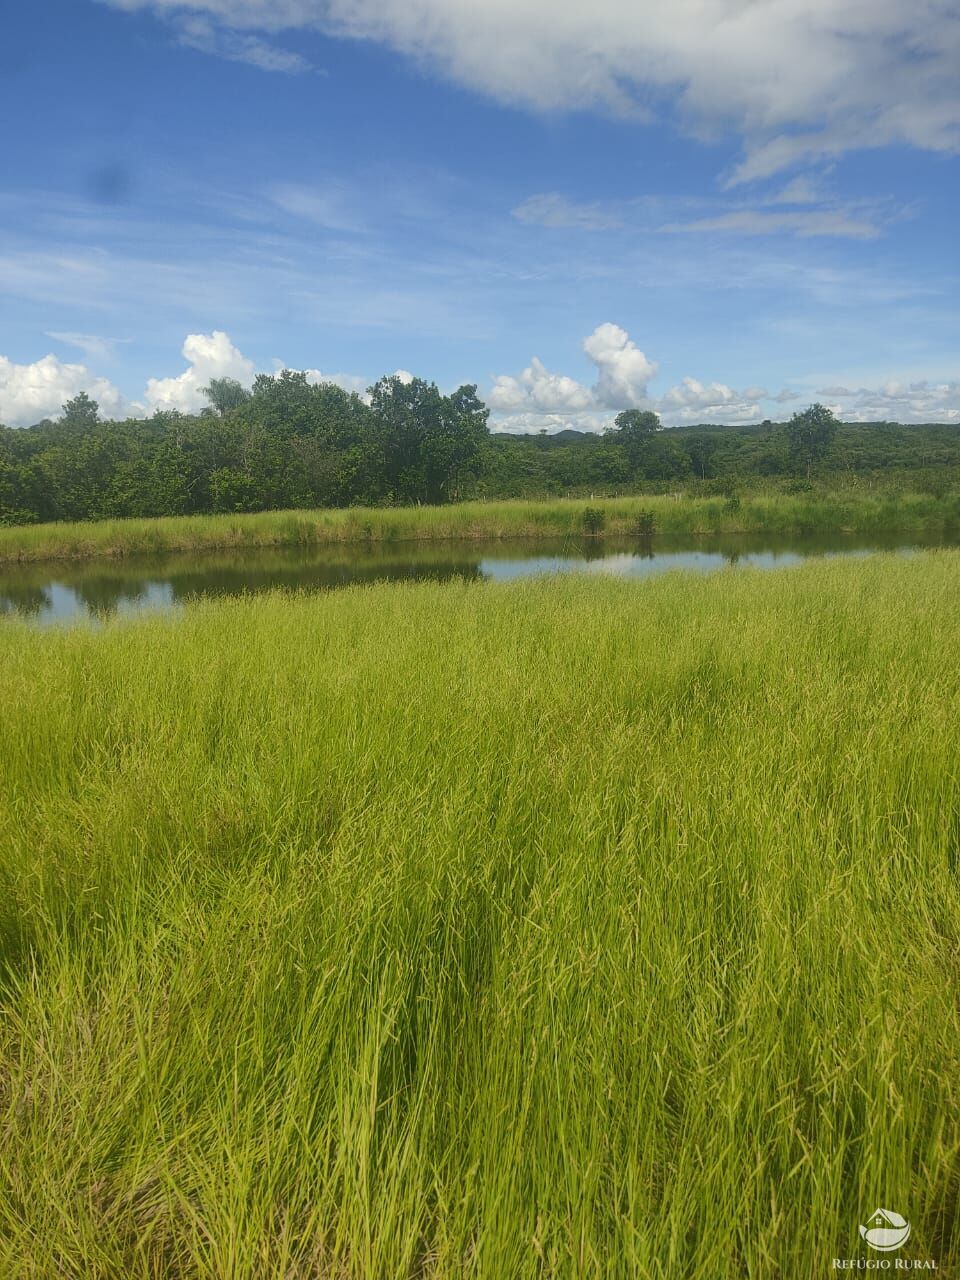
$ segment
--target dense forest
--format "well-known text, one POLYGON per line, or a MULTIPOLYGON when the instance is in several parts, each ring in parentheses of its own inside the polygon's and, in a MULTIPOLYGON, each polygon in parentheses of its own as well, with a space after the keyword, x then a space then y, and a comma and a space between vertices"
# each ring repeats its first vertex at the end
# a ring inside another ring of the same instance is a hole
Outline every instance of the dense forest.
POLYGON ((911 473, 911 487, 939 494, 951 486, 960 469, 960 427, 947 425, 843 424, 819 404, 793 416, 789 422, 663 429, 655 413, 627 410, 602 434, 569 431, 531 436, 491 432, 475 386, 463 386, 448 396, 421 379, 383 378, 365 398, 330 384, 312 384, 303 372, 257 376, 251 392, 229 379, 214 380, 204 391, 210 405, 198 416, 164 411, 144 420, 101 421, 97 404, 83 393, 65 405, 60 419, 17 430, 0 426, 0 524, 355 505, 440 504, 469 497, 491 498, 623 493, 688 487, 722 493, 740 482, 759 479, 800 489, 826 477, 911 473))

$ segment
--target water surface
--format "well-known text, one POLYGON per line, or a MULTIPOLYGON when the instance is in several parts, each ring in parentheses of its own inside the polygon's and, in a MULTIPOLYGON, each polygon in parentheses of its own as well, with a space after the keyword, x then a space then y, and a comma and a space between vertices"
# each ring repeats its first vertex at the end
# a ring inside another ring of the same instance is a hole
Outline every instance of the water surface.
POLYGON ((362 582, 412 580, 508 580, 539 574, 577 572, 606 573, 621 577, 644 578, 678 568, 707 574, 737 564, 767 569, 791 565, 812 557, 864 555, 880 550, 908 553, 921 548, 958 544, 939 535, 846 535, 837 533, 800 535, 716 535, 658 536, 647 542, 608 538, 579 538, 342 545, 214 551, 0 567, 0 615, 22 615, 40 624, 106 617, 118 613, 176 609, 192 599, 214 596, 235 596, 275 589, 314 591, 334 589, 362 582))

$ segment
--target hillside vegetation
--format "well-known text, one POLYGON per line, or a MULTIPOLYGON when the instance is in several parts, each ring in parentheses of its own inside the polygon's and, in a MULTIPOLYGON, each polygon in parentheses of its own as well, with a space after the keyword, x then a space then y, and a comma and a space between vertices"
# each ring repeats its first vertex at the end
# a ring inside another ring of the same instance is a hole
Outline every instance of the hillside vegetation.
POLYGON ((286 372, 256 377, 252 392, 225 378, 205 388, 212 405, 200 416, 160 411, 147 420, 101 421, 96 403, 82 394, 66 404, 61 418, 18 430, 0 427, 0 525, 253 512, 269 510, 448 504, 466 499, 541 498, 691 490, 702 496, 726 496, 747 482, 807 493, 825 479, 833 488, 854 484, 942 496, 960 491, 960 425, 842 424, 824 406, 814 405, 783 423, 766 422, 749 426, 664 428, 655 412, 625 409, 599 434, 564 431, 556 435, 508 436, 489 430, 488 411, 471 384, 446 395, 422 379, 381 378, 365 398, 328 383, 313 384, 306 373, 286 372))

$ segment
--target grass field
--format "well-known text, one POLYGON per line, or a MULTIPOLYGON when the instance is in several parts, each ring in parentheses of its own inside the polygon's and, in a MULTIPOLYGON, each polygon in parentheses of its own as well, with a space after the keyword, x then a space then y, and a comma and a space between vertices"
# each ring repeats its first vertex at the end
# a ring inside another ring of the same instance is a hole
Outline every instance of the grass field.
POLYGON ((960 528, 960 496, 846 490, 796 495, 754 493, 738 499, 655 496, 579 500, 470 502, 440 507, 348 509, 138 519, 0 527, 0 563, 52 559, 72 559, 176 551, 283 545, 563 536, 584 533, 586 510, 602 511, 604 534, 632 535, 640 512, 651 513, 658 533, 748 533, 938 531, 960 528))
POLYGON ((568 577, 511 584, 378 585, 313 597, 273 595, 189 606, 182 615, 42 632, 14 620, 0 623, 0 1269, 4 1278, 429 1278, 654 1277, 664 1280, 803 1279, 832 1274, 832 1258, 866 1254, 857 1226, 879 1205, 906 1215, 913 1234, 898 1258, 936 1258, 948 1278, 960 1265, 960 553, 948 551, 645 582, 568 577))

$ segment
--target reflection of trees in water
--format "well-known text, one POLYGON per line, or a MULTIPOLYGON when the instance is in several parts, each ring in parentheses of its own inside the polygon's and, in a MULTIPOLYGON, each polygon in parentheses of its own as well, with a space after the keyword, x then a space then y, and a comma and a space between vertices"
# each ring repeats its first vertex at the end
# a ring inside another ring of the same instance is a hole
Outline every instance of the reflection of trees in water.
POLYGON ((654 547, 654 537, 649 534, 639 536, 632 541, 631 546, 631 553, 639 559, 648 560, 653 560, 656 553, 654 547))
POLYGON ((122 565, 56 565, 30 565, 4 575, 0 582, 0 614, 106 617, 124 608, 181 603, 189 599, 206 596, 238 596, 271 590, 314 591, 378 581, 445 581, 453 578, 480 580, 480 557, 471 545, 467 554, 458 555, 449 548, 426 547, 391 556, 365 550, 352 557, 348 548, 333 548, 331 557, 273 550, 263 553, 240 553, 195 557, 188 555, 145 558, 139 568, 128 560, 122 565), (57 600, 51 591, 52 584, 62 588, 63 600, 57 600))
POLYGON ((144 603, 152 580, 139 580, 119 579, 106 575, 82 578, 71 588, 79 604, 91 615, 109 615, 117 611, 121 605, 135 606, 144 603))
POLYGON ((373 563, 351 566, 344 564, 313 564, 282 569, 244 570, 221 570, 217 573, 203 572, 180 574, 171 582, 174 602, 180 603, 199 596, 236 596, 278 589, 286 591, 336 589, 356 584, 383 581, 446 581, 451 579, 480 580, 480 561, 452 560, 421 565, 415 561, 395 563, 373 563))
POLYGON ((4 584, 0 591, 0 615, 17 615, 36 616, 52 606, 52 595, 46 587, 27 585, 21 586, 15 582, 4 584))
POLYGON ((565 562, 593 563, 624 554, 649 563, 663 557, 666 568, 681 552, 708 553, 713 562, 733 565, 757 555, 769 566, 798 557, 946 544, 950 538, 887 534, 870 535, 815 534, 800 536, 770 534, 678 536, 665 534, 627 539, 611 537, 455 542, 411 542, 383 545, 338 544, 317 548, 273 548, 131 558, 119 562, 67 563, 23 565, 0 572, 0 615, 18 614, 29 617, 107 616, 120 609, 177 604, 202 596, 237 596, 277 589, 310 592, 372 582, 480 580, 488 576, 480 568, 484 561, 516 566, 511 578, 542 569, 544 558, 557 557, 565 562))
POLYGON ((593 562, 606 558, 610 553, 610 548, 605 542, 603 537, 597 538, 587 538, 568 549, 567 554, 574 558, 580 558, 587 562, 593 562))

